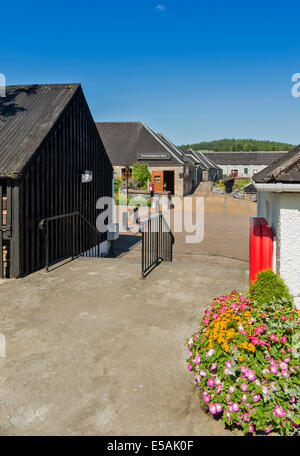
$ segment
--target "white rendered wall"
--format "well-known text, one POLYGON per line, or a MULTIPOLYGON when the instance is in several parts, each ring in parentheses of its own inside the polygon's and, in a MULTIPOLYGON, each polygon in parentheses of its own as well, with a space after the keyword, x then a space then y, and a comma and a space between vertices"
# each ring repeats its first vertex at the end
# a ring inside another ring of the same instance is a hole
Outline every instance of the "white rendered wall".
POLYGON ((232 164, 226 165, 220 165, 216 160, 216 164, 221 167, 223 171, 223 175, 225 175, 230 176, 232 170, 238 170, 238 177, 241 177, 250 178, 256 173, 264 169, 267 165, 250 165, 252 164, 246 165, 230 165, 232 164), (248 168, 248 174, 244 173, 245 168, 248 168))
POLYGON ((260 217, 265 217, 272 228, 277 238, 277 270, 294 296, 297 307, 300 308, 300 193, 288 193, 258 192, 258 202, 257 215, 260 217))

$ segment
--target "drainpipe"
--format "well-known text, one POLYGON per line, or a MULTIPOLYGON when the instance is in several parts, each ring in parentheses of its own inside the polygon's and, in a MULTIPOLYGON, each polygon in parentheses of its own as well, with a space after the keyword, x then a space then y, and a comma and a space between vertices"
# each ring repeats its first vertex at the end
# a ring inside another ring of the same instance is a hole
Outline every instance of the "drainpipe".
POLYGON ((296 184, 276 183, 257 183, 253 181, 254 186, 255 186, 258 191, 267 192, 279 192, 277 193, 286 192, 300 192, 300 184, 296 184))

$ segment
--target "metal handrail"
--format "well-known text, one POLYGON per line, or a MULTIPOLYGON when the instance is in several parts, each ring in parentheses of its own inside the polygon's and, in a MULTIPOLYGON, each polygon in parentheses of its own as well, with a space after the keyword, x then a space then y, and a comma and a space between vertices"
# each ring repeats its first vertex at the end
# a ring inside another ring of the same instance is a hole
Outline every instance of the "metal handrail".
POLYGON ((101 257, 100 247, 101 239, 101 234, 78 210, 74 212, 47 217, 40 220, 39 227, 45 234, 45 266, 47 273, 50 266, 69 257, 73 259, 79 256, 101 257), (69 219, 69 224, 65 225, 60 223, 69 219), (93 234, 87 233, 86 227, 92 230, 93 234), (52 222, 55 226, 48 230, 52 222))
POLYGON ((139 230, 142 234, 141 272, 141 279, 144 279, 149 272, 162 261, 173 261, 173 251, 174 237, 165 219, 161 213, 153 215, 145 220, 140 221, 139 225, 139 230))

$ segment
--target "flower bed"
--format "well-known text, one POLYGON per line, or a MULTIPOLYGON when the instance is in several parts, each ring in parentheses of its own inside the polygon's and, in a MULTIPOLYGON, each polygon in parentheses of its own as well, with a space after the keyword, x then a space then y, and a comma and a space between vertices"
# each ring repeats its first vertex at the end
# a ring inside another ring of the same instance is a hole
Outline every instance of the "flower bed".
POLYGON ((194 373, 195 380, 200 392, 201 400, 215 417, 222 418, 227 425, 240 427, 245 433, 261 432, 268 433, 272 431, 290 435, 296 433, 300 422, 298 413, 300 400, 299 385, 299 312, 294 306, 291 299, 277 299, 258 305, 247 296, 239 293, 235 290, 230 295, 216 298, 206 311, 198 326, 198 331, 187 342, 189 352, 188 369, 194 373))

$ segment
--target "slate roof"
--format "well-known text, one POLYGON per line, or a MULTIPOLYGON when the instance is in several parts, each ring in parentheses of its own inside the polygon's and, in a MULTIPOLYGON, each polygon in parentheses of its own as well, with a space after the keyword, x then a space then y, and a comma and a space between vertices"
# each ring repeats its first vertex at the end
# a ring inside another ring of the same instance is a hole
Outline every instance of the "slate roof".
POLYGON ((80 88, 80 84, 50 84, 48 85, 28 85, 6 86, 6 97, 0 98, 0 175, 4 176, 21 173, 25 165, 45 138, 64 109, 68 104, 76 92, 80 88))
POLYGON ((140 160, 145 161, 150 165, 163 166, 171 165, 178 166, 188 163, 183 152, 161 134, 155 133, 143 123, 139 121, 133 122, 95 122, 105 148, 112 164, 116 166, 129 165, 138 162, 138 158, 139 154, 143 154, 151 156, 151 154, 167 154, 170 159, 154 159, 140 160))
POLYGON ((284 151, 276 152, 260 151, 262 152, 256 151, 258 152, 205 152, 204 154, 207 158, 212 160, 219 165, 268 165, 274 162, 274 161, 287 154, 288 153, 284 151))
POLYGON ((194 151, 194 154, 199 158, 200 162, 204 168, 205 169, 221 169, 212 159, 207 157, 205 154, 198 151, 194 151))
POLYGON ((292 182, 299 183, 300 181, 300 145, 294 149, 289 152, 258 173, 253 176, 253 180, 258 183, 273 183, 271 182, 294 183, 292 182))
POLYGON ((167 147, 171 148, 175 155, 182 161, 187 164, 194 164, 192 159, 190 157, 189 158, 185 152, 173 143, 161 133, 156 133, 156 134, 164 143, 167 147))
POLYGON ((194 149, 189 148, 185 153, 189 158, 189 159, 193 161, 193 163, 199 167, 203 170, 207 170, 207 167, 200 158, 193 150, 194 149))

